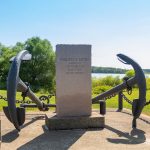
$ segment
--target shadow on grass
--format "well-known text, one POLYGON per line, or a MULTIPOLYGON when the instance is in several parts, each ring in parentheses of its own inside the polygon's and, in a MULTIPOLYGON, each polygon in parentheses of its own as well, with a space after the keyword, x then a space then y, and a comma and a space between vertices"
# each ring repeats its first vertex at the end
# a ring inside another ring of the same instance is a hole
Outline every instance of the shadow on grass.
POLYGON ((114 128, 107 125, 105 125, 105 128, 117 134, 118 136, 118 138, 107 138, 108 141, 115 144, 140 144, 145 142, 146 141, 145 132, 139 129, 133 128, 135 129, 132 129, 130 133, 120 131, 120 130, 114 128), (123 138, 120 138, 121 137, 123 138))

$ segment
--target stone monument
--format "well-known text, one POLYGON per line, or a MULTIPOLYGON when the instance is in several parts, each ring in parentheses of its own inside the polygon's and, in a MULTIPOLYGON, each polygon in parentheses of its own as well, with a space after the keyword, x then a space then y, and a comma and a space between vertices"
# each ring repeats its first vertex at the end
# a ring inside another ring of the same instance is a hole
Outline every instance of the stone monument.
POLYGON ((91 89, 91 45, 74 45, 60 44, 56 46, 56 113, 52 114, 46 114, 46 119, 45 119, 47 127, 51 130, 66 129, 86 128, 97 127, 104 127, 104 116, 103 116, 96 112, 92 112, 91 89))
POLYGON ((56 48, 56 96, 57 114, 59 117, 74 116, 87 116, 91 115, 91 45, 57 45, 56 48))

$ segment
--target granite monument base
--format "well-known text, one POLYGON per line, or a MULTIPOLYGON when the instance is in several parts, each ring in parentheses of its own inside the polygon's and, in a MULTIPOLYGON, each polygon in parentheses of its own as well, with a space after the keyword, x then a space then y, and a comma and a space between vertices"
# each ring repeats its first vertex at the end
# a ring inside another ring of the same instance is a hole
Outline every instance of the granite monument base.
POLYGON ((97 128, 104 128, 105 124, 105 119, 103 115, 101 115, 97 112, 92 112, 92 115, 91 116, 87 116, 71 117, 59 117, 55 114, 57 113, 50 114, 46 114, 45 119, 46 126, 47 126, 49 130, 63 130, 76 129, 80 129, 97 128))

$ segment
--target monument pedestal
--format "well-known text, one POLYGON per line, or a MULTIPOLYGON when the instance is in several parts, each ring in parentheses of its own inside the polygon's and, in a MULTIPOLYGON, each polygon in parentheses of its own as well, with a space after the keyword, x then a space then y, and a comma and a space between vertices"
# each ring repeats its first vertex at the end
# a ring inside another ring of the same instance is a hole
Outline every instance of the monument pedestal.
POLYGON ((71 117, 59 117, 55 114, 57 113, 50 114, 46 114, 45 119, 46 126, 47 126, 49 130, 62 130, 75 129, 79 129, 96 128, 104 128, 105 123, 105 119, 103 115, 101 115, 97 112, 92 112, 92 115, 91 116, 87 116, 71 117))
POLYGON ((103 128, 104 126, 104 116, 103 116, 96 112, 91 113, 92 110, 91 91, 91 45, 73 45, 63 44, 60 44, 56 45, 56 107, 56 111, 57 113, 46 115, 46 124, 49 130, 56 130, 75 129, 98 128, 103 128))

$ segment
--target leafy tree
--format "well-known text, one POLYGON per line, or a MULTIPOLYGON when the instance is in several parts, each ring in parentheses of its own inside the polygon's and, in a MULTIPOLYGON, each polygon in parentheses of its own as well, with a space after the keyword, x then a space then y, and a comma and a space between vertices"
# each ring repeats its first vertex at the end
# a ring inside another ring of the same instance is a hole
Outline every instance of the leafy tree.
POLYGON ((1 45, 0 48, 0 80, 1 84, 3 84, 2 88, 6 88, 6 81, 10 65, 10 61, 9 63, 10 58, 14 56, 15 54, 16 56, 16 52, 12 51, 11 47, 6 47, 1 45))
POLYGON ((1 85, 0 83, 0 88, 5 88, 6 90, 6 81, 8 74, 8 73, 10 66, 10 61, 9 63, 10 58, 14 56, 19 52, 24 49, 28 50, 32 55, 32 60, 24 62, 22 62, 22 64, 20 72, 20 76, 23 81, 25 81, 29 82, 34 90, 35 91, 39 91, 37 90, 43 89, 50 92, 50 91, 54 90, 55 86, 54 88, 55 82, 54 83, 55 71, 55 54, 49 41, 47 40, 43 40, 38 37, 33 37, 29 39, 24 43, 18 42, 17 42, 15 46, 11 47, 6 47, 1 44, 0 45, 0 79, 1 85))
MULTIPOLYGON (((42 88, 49 91, 49 92, 53 90, 54 90, 54 85, 55 67, 55 54, 49 41, 47 40, 42 40, 38 37, 32 37, 26 41, 24 45, 24 49, 28 50, 32 55, 32 59, 29 61, 23 63, 21 69, 20 75, 23 81, 25 81, 29 82, 34 90, 37 91, 41 89, 42 88)), ((20 42, 19 47, 21 44, 20 42)))
POLYGON ((18 41, 14 47, 12 47, 12 51, 16 53, 16 54, 20 52, 20 51, 24 49, 25 45, 24 43, 19 42, 18 41))

